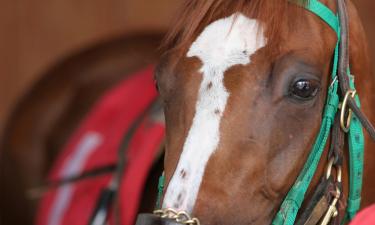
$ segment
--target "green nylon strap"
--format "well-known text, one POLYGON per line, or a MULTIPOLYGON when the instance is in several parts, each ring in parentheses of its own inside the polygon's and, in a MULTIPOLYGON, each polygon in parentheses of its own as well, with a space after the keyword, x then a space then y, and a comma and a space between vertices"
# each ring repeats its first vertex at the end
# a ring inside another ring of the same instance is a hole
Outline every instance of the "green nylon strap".
POLYGON ((300 174, 284 200, 272 223, 274 225, 290 225, 294 224, 298 212, 301 206, 308 188, 315 173, 328 139, 337 109, 339 104, 338 87, 338 83, 336 78, 339 54, 338 51, 339 48, 340 28, 338 17, 327 7, 323 4, 316 0, 310 0, 308 4, 305 6, 308 10, 317 15, 331 27, 336 32, 338 39, 334 52, 334 58, 332 72, 333 83, 328 90, 327 101, 323 115, 322 125, 312 150, 300 174))
MULTIPOLYGON (((283 202, 280 209, 272 223, 274 225, 282 225, 280 224, 290 225, 294 224, 298 211, 304 199, 305 194, 315 172, 328 138, 336 111, 337 111, 339 99, 337 92, 338 86, 335 77, 337 73, 338 59, 338 46, 340 35, 340 25, 338 17, 327 7, 323 4, 316 0, 310 0, 306 8, 318 16, 324 21, 336 32, 338 39, 334 54, 334 62, 332 71, 332 75, 334 80, 333 86, 329 87, 327 102, 321 128, 313 148, 303 169, 296 181, 283 202)), ((346 218, 351 220, 358 210, 360 206, 362 183, 364 139, 362 127, 357 117, 354 116, 349 131, 349 139, 350 175, 348 204, 346 218)), ((353 78, 351 75, 350 80, 350 87, 355 90, 353 78)), ((357 95, 356 100, 359 106, 359 99, 357 95)))
MULTIPOLYGON (((346 219, 351 220, 356 214, 360 207, 362 186, 363 170, 364 152, 364 137, 363 130, 362 126, 357 117, 354 115, 350 126, 348 138, 349 144, 349 159, 350 157, 349 166, 349 172, 350 176, 349 181, 349 192, 346 219)), ((354 82, 354 78, 350 74, 350 70, 348 70, 349 80, 350 89, 355 90, 354 82)), ((356 99, 357 104, 360 108, 360 102, 357 94, 356 99)))
POLYGON ((333 82, 335 83, 329 88, 327 102, 324 113, 322 124, 318 136, 311 152, 307 160, 303 169, 297 179, 295 183, 288 193, 284 201, 281 206, 280 210, 277 214, 272 223, 274 225, 290 225, 294 224, 298 211, 304 199, 305 194, 315 173, 316 169, 321 157, 323 151, 326 145, 331 129, 334 119, 336 113, 338 108, 339 102, 339 98, 337 94, 338 84, 337 82, 333 82))
POLYGON ((163 193, 165 181, 165 178, 164 171, 160 177, 159 176, 158 187, 158 193, 156 203, 156 209, 160 209, 161 207, 161 201, 163 193))
POLYGON ((354 114, 349 131, 349 147, 350 167, 349 169, 350 173, 349 186, 350 184, 349 193, 347 211, 347 219, 351 220, 355 215, 360 208, 361 196, 362 185, 363 167, 363 160, 364 156, 363 152, 364 146, 364 139, 363 132, 361 123, 354 114))
POLYGON ((319 1, 317 0, 310 0, 306 6, 304 7, 307 9, 318 16, 330 26, 336 33, 338 37, 340 36, 339 27, 339 21, 337 15, 330 10, 329 8, 319 1))

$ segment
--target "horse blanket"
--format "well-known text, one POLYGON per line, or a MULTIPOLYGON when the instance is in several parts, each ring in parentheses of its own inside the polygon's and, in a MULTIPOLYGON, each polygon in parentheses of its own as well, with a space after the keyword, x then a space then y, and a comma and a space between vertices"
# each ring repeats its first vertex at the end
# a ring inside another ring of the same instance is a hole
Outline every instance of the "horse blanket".
POLYGON ((364 209, 357 214, 350 224, 351 225, 374 225, 375 223, 375 204, 364 209))
MULTIPOLYGON (((118 151, 122 140, 134 121, 142 114, 157 97, 153 77, 154 67, 150 67, 127 78, 103 96, 96 104, 70 139, 55 163, 53 168, 48 178, 49 181, 56 181, 79 175, 85 172, 110 165, 116 165, 118 151)), ((164 138, 164 124, 146 117, 137 128, 126 152, 128 160, 127 165, 122 177, 118 195, 120 221, 122 225, 130 225, 134 223, 144 185, 156 155, 164 138)), ((49 189, 41 200, 36 221, 36 225, 87 225, 95 207, 101 191, 108 186, 113 173, 107 173, 98 176, 80 180, 76 182, 68 183, 49 189)), ((113 212, 110 212, 109 221, 113 220, 113 212)))

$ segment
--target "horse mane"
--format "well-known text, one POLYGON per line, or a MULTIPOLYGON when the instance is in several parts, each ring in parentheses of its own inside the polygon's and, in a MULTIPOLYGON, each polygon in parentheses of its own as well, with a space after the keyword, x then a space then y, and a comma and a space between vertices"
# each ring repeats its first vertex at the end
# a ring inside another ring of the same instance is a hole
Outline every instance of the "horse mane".
POLYGON ((291 2, 303 5, 307 4, 308 0, 184 0, 173 23, 174 24, 166 36, 166 37, 162 46, 167 50, 185 49, 192 39, 198 35, 209 23, 218 19, 229 16, 237 12, 240 12, 249 17, 256 18, 265 23, 267 28, 266 33, 267 37, 273 40, 273 43, 277 43, 278 38, 280 31, 281 23, 288 19, 288 13, 292 13, 294 19, 296 22, 300 11, 296 12, 296 7, 290 7, 291 2))

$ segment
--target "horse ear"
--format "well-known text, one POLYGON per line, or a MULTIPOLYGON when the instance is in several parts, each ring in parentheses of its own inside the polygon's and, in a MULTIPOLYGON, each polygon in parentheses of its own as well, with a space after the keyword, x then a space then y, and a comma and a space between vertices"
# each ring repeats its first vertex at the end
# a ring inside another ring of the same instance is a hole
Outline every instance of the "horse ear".
MULTIPOLYGON (((372 68, 371 68, 369 48, 367 39, 366 34, 357 10, 354 5, 351 1, 347 1, 349 21, 349 55, 351 72, 353 75, 360 76, 360 79, 356 80, 365 82, 374 79, 371 73, 372 68)), ((357 84, 359 92, 363 92, 359 89, 361 89, 362 84, 357 84)))

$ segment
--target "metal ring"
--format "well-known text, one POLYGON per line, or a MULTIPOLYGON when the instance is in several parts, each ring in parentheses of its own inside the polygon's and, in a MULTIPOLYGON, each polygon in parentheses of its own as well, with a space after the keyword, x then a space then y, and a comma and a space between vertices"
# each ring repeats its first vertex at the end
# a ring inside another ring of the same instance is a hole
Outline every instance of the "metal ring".
POLYGON ((164 213, 164 211, 160 209, 156 209, 158 210, 154 210, 153 213, 154 214, 158 216, 162 216, 164 213))
POLYGON ((185 224, 192 225, 200 225, 200 221, 196 218, 193 218, 187 221, 185 221, 185 224))
POLYGON ((177 211, 171 208, 167 208, 165 211, 165 213, 169 215, 175 216, 179 213, 177 211))
POLYGON ((341 183, 342 181, 342 168, 343 167, 339 166, 336 168, 337 172, 337 182, 341 183))
MULTIPOLYGON (((334 165, 334 159, 333 157, 329 160, 326 172, 326 179, 330 179, 328 178, 330 177, 332 172, 332 168, 334 165)), ((336 171, 336 181, 340 183, 342 182, 342 168, 341 166, 337 166, 337 168, 335 165, 336 171)))
POLYGON ((186 212, 185 211, 182 211, 178 212, 175 219, 176 219, 176 221, 180 223, 183 222, 191 220, 191 219, 190 215, 186 212))
POLYGON ((348 132, 349 130, 352 117, 352 111, 350 108, 348 111, 348 116, 346 122, 344 121, 345 119, 345 113, 347 106, 347 104, 349 96, 352 98, 354 98, 356 94, 356 90, 348 90, 345 95, 341 108, 340 119, 340 124, 341 128, 344 132, 348 132))
POLYGON ((326 172, 326 179, 330 179, 329 178, 331 175, 332 168, 333 166, 334 158, 331 158, 328 163, 327 169, 326 172))
POLYGON ((153 213, 153 214, 161 218, 165 218, 173 220, 178 223, 186 225, 200 225, 200 222, 198 218, 193 218, 185 211, 178 211, 172 208, 167 208, 163 209, 154 210, 153 213))

